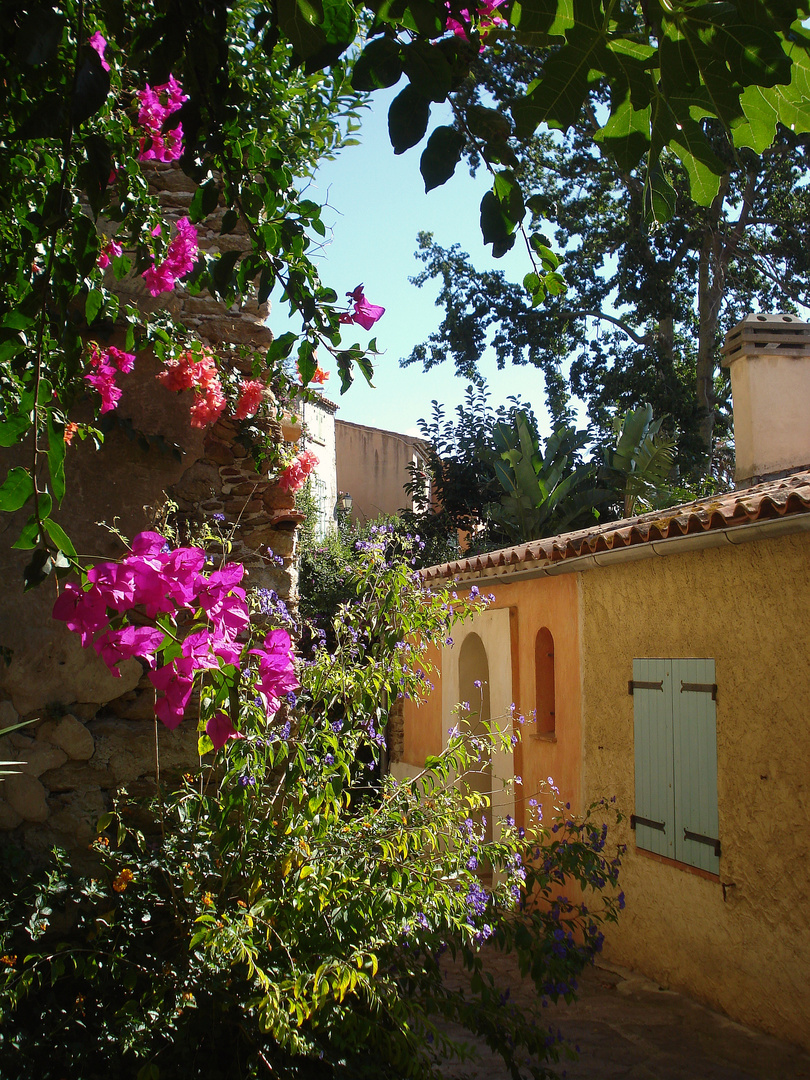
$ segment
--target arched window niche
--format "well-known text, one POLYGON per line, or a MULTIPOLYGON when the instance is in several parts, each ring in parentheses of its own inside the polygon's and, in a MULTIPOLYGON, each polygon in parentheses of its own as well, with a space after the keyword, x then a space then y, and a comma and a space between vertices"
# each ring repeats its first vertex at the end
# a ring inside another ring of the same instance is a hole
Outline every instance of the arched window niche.
MULTIPOLYGON (((475 633, 468 633, 461 646, 458 662, 460 700, 470 704, 469 724, 472 735, 488 736, 487 724, 491 719, 489 666, 486 650, 480 637, 475 633)), ((491 753, 486 753, 480 762, 464 775, 463 780, 473 790, 492 798, 492 762, 491 753)), ((472 816, 480 826, 483 814, 486 818, 485 839, 491 843, 493 835, 492 829, 493 809, 491 805, 488 809, 476 811, 472 816)))
POLYGON ((543 627, 537 633, 535 644, 535 662, 536 730, 538 735, 553 739, 556 735, 556 708, 555 691, 554 640, 549 628, 543 627))

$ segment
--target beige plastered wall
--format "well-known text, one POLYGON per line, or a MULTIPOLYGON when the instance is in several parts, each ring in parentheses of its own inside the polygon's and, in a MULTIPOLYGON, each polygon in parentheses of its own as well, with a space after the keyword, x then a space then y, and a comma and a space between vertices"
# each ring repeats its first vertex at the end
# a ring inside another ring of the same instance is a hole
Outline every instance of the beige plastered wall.
POLYGON ((359 522, 372 521, 383 515, 394 515, 403 507, 412 507, 412 501, 403 488, 411 479, 406 467, 419 455, 421 444, 419 440, 409 436, 362 425, 336 420, 335 431, 338 490, 351 494, 353 502, 352 521, 359 522))
MULTIPOLYGON (((453 630, 454 648, 433 654, 438 666, 457 664, 458 651, 466 633, 479 632, 486 647, 491 676, 505 666, 511 666, 511 700, 514 704, 514 728, 521 736, 514 750, 514 772, 524 783, 515 785, 514 815, 518 824, 528 824, 528 799, 538 796, 547 817, 551 812, 550 800, 543 793, 548 777, 552 777, 563 799, 581 810, 581 723, 578 602, 579 576, 572 574, 511 584, 480 582, 481 591, 496 596, 487 613, 507 611, 509 615, 508 642, 503 622, 499 623, 502 641, 494 649, 490 634, 482 633, 477 619, 453 630), (535 707, 535 641, 539 629, 546 626, 553 636, 555 649, 556 726, 554 736, 539 736, 531 714, 535 707)), ((423 765, 427 755, 439 753, 446 742, 446 728, 452 724, 453 686, 458 684, 458 673, 449 671, 434 680, 435 688, 426 704, 404 703, 404 749, 402 775, 423 765)))
POLYGON ((600 568, 580 575, 582 652, 583 772, 585 799, 614 794, 628 817, 615 833, 628 847, 621 874, 627 908, 606 935, 606 956, 726 1012, 733 1018, 810 1048, 810 753, 808 631, 810 600, 810 538, 805 534, 600 568), (719 826, 722 848, 719 877, 704 876, 637 851, 628 820, 634 808, 633 700, 627 689, 634 657, 713 658, 716 663, 719 826))

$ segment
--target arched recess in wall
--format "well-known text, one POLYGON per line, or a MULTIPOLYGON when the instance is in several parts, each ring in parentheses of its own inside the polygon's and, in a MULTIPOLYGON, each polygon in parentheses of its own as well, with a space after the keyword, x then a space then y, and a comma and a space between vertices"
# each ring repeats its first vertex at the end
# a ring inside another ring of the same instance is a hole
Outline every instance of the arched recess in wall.
MULTIPOLYGON (((453 635, 455 646, 443 646, 441 656, 442 684, 442 721, 445 747, 449 732, 457 722, 457 706, 460 701, 475 701, 472 692, 461 690, 459 658, 467 638, 472 635, 479 639, 483 647, 488 667, 489 715, 502 734, 512 735, 513 727, 511 707, 513 700, 511 624, 510 610, 492 608, 477 615, 471 624, 456 625, 453 635)), ((512 747, 508 739, 503 742, 497 741, 492 753, 492 808, 491 817, 496 826, 495 836, 500 836, 497 823, 515 815, 514 779, 514 763, 512 747)), ((473 683, 480 675, 472 677, 473 683)), ((476 695, 480 692, 473 686, 476 695)))
POLYGON ((535 642, 535 699, 537 734, 554 735, 556 731, 556 715, 554 642, 552 633, 544 626, 538 631, 535 642))
MULTIPOLYGON (((470 703, 469 725, 473 736, 488 737, 487 725, 491 718, 489 666, 485 647, 477 633, 470 633, 465 638, 460 648, 458 660, 459 688, 461 701, 470 703), (480 687, 476 686, 475 682, 480 682, 480 687)), ((492 760, 489 751, 474 769, 465 774, 464 779, 471 789, 492 798, 492 760)), ((492 840, 492 827, 493 813, 491 808, 475 812, 474 817, 480 825, 483 814, 486 818, 485 838, 488 843, 492 840)))

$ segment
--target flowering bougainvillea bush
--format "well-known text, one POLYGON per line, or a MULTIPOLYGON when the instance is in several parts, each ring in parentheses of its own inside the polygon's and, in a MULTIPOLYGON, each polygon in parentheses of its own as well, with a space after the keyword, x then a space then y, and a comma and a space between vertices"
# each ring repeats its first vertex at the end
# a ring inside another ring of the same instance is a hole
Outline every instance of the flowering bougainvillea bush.
POLYGON ((356 574, 355 600, 338 613, 331 650, 318 645, 296 661, 286 628, 251 633, 240 566, 210 566, 197 548, 168 549, 158 534, 138 536, 122 562, 100 564, 60 598, 56 613, 111 665, 136 656, 150 669, 159 720, 169 726, 194 722, 183 709, 192 685, 199 690, 201 768, 171 792, 160 792, 138 816, 124 793, 104 819, 81 874, 63 852, 38 871, 6 865, 0 915, 0 1058, 4 1080, 30 1077, 237 1078, 255 1076, 318 1077, 432 1077, 453 1048, 445 1027, 450 1021, 484 1037, 516 1076, 546 1076, 563 1047, 542 1019, 542 1002, 574 994, 577 975, 601 947, 601 921, 615 916, 618 857, 610 853, 601 814, 578 821, 567 810, 548 832, 535 816, 525 831, 507 818, 484 840, 485 797, 458 782, 501 735, 471 737, 462 714, 445 751, 412 780, 379 779, 377 765, 390 706, 400 693, 421 700, 432 676, 422 648, 487 603, 482 598, 423 593, 407 558, 388 557, 385 542, 369 539, 356 574), (482 958, 488 948, 513 949, 538 986, 538 1016, 525 1016, 505 1004, 507 988, 489 981, 482 958), (441 981, 445 953, 463 960, 473 988, 464 996, 441 981), (564 897, 574 881, 588 893, 587 905, 564 897), (482 884, 494 870, 495 887, 482 884))

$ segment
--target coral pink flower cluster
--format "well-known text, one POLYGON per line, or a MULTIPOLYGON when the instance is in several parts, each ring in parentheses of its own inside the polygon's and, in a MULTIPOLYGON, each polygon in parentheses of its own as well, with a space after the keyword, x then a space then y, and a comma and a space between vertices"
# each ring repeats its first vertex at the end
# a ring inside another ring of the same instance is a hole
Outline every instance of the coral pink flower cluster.
MULTIPOLYGON (((506 0, 483 0, 476 8, 478 19, 477 27, 482 43, 479 52, 483 53, 485 48, 484 41, 489 32, 497 27, 508 25, 507 20, 496 13, 496 9, 503 4, 506 0)), ((459 13, 463 21, 459 21, 451 14, 447 17, 446 29, 451 30, 458 37, 468 40, 472 19, 469 9, 464 8, 459 13)), ((450 9, 449 2, 446 6, 449 13, 450 9)))
POLYGON ((156 377, 167 389, 178 392, 189 389, 195 390, 195 400, 191 407, 191 426, 202 428, 216 421, 226 407, 226 400, 220 380, 214 355, 210 349, 204 348, 197 354, 188 349, 177 357, 167 360, 163 370, 156 377))
POLYGON ((85 380, 97 390, 102 400, 101 413, 105 413, 115 408, 123 392, 116 382, 116 373, 128 373, 132 370, 136 357, 113 346, 103 350, 96 342, 89 342, 90 354, 88 364, 90 370, 84 374, 85 380))
POLYGON ((310 451, 301 451, 293 461, 279 476, 277 481, 280 489, 294 494, 302 488, 308 476, 319 462, 317 456, 310 451))
MULTIPOLYGON (((70 582, 54 605, 53 616, 81 635, 82 647, 92 646, 116 678, 121 676, 116 667, 123 660, 137 658, 149 665, 149 680, 160 694, 155 706, 156 715, 171 730, 181 724, 192 693, 196 673, 228 665, 242 671, 243 680, 249 669, 257 692, 269 717, 277 711, 284 696, 297 688, 290 637, 285 630, 269 631, 262 645, 249 649, 238 640, 250 623, 245 591, 240 584, 245 570, 236 562, 206 573, 206 552, 195 547, 170 550, 163 536, 147 531, 134 538, 131 553, 120 561, 98 564, 88 572, 89 589, 70 582), (179 616, 186 622, 189 612, 195 613, 195 624, 180 645, 180 654, 159 666, 157 654, 180 637, 179 616), (140 624, 144 613, 151 621, 161 616, 169 629, 140 624), (121 615, 123 625, 111 629, 111 620, 121 615), (138 623, 125 621, 136 608, 138 623), (251 669, 251 656, 259 658, 251 669)), ((216 749, 238 733, 223 712, 209 719, 206 730, 216 749)))
POLYGON ((136 95, 140 103, 138 122, 147 132, 140 139, 139 161, 155 160, 169 162, 180 158, 183 151, 182 143, 183 135, 182 123, 164 133, 163 126, 168 117, 178 110, 189 97, 182 93, 180 85, 171 74, 167 83, 152 88, 147 84, 144 90, 138 91, 136 95))
POLYGON ((241 383, 239 396, 234 413, 234 419, 241 420, 251 417, 256 413, 263 400, 266 388, 260 380, 245 380, 241 383))
POLYGON ((198 252, 198 241, 197 230, 187 217, 178 220, 176 225, 177 233, 168 246, 166 257, 162 263, 153 265, 142 274, 150 294, 154 297, 164 292, 171 292, 179 279, 190 273, 193 268, 198 252))
POLYGON ((344 324, 357 323, 367 330, 384 314, 386 308, 376 305, 370 304, 365 297, 362 284, 346 294, 352 302, 354 307, 354 311, 341 314, 339 321, 344 324))

